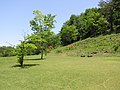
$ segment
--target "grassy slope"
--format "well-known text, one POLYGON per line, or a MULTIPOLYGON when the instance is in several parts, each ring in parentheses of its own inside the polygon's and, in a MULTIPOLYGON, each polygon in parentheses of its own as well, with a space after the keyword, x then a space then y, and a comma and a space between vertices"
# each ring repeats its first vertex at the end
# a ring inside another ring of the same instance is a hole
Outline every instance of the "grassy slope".
POLYGON ((25 61, 25 68, 21 68, 17 65, 16 61, 16 57, 8 57, 4 58, 0 57, 0 90, 120 90, 120 58, 118 57, 93 57, 89 58, 85 57, 85 58, 65 56, 48 56, 47 59, 43 60, 34 60, 33 61, 32 58, 35 59, 39 57, 37 56, 26 57, 30 59, 25 61))
POLYGON ((83 54, 90 54, 94 52, 97 52, 97 54, 108 54, 113 53, 111 54, 115 53, 119 53, 120 51, 120 34, 113 34, 111 35, 101 36, 94 38, 90 38, 80 41, 77 42, 72 44, 65 47, 59 48, 53 51, 52 54, 56 54, 56 53, 58 54, 74 56, 79 56, 83 54))

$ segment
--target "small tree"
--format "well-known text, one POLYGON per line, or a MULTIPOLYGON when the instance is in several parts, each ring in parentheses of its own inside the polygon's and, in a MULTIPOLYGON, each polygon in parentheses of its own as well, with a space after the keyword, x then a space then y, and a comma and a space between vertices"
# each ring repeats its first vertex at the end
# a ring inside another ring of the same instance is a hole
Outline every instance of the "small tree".
POLYGON ((23 66, 23 62, 25 54, 25 41, 21 41, 21 44, 17 46, 17 49, 18 61, 20 63, 21 67, 23 66))
POLYGON ((24 57, 26 54, 26 49, 27 47, 34 48, 35 50, 36 46, 33 44, 31 44, 27 42, 27 38, 26 40, 24 36, 24 40, 22 41, 21 42, 17 47, 16 49, 17 49, 18 62, 19 62, 21 67, 25 66, 23 65, 24 57))
POLYGON ((56 22, 55 19, 54 21, 55 15, 48 14, 46 15, 42 14, 41 11, 38 10, 34 10, 33 13, 35 15, 34 19, 30 21, 31 31, 32 29, 33 33, 32 35, 34 35, 30 38, 33 38, 30 40, 34 40, 37 47, 40 48, 41 55, 41 59, 43 59, 43 55, 44 51, 46 48, 45 48, 48 41, 47 42, 45 34, 46 32, 44 31, 48 31, 52 29, 53 27, 54 29, 54 22, 56 22))

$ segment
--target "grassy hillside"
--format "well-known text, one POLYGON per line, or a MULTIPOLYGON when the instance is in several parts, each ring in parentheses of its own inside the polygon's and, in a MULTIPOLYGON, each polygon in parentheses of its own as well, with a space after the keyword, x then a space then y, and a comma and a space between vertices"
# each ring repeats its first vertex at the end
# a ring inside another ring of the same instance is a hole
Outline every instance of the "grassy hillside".
POLYGON ((58 48, 52 52, 52 54, 67 55, 74 56, 89 55, 102 55, 100 54, 104 55, 115 54, 119 54, 120 52, 120 34, 113 34, 111 35, 101 36, 94 38, 88 38, 84 40, 80 41, 77 42, 67 46, 58 48))
POLYGON ((16 57, 0 57, 0 90, 120 90, 120 58, 118 57, 93 57, 89 58, 85 57, 85 58, 78 57, 62 56, 64 57, 58 56, 49 56, 44 60, 38 60, 36 59, 40 57, 38 56, 28 56, 30 57, 26 57, 24 68, 20 68, 18 63, 17 62, 16 57))

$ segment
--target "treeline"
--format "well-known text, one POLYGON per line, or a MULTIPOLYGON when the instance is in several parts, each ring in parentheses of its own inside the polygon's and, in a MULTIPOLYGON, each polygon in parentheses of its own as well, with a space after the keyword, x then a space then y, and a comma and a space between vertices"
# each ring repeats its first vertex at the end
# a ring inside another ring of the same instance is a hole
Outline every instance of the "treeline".
POLYGON ((1 46, 0 49, 0 57, 2 57, 15 56, 16 54, 16 49, 14 47, 8 46, 1 46))
MULTIPOLYGON (((17 51, 18 45, 17 47, 7 46, 1 46, 0 49, 0 57, 5 57, 16 56, 17 55, 17 51)), ((36 55, 40 52, 36 49, 33 49, 28 47, 26 50, 26 55, 36 55)))
POLYGON ((120 33, 120 1, 118 0, 105 0, 107 1, 101 0, 99 3, 99 8, 94 8, 86 9, 84 13, 82 13, 79 15, 71 15, 70 19, 64 23, 61 29, 60 34, 62 45, 64 45, 64 46, 72 43, 77 41, 85 39, 89 37, 95 37, 100 35, 104 35, 114 33, 120 33))

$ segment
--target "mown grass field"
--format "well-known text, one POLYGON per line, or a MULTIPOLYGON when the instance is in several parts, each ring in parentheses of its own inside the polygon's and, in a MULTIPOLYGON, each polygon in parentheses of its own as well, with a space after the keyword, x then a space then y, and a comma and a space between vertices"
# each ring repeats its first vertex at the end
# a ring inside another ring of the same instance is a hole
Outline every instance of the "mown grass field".
POLYGON ((120 90, 120 57, 88 57, 79 57, 59 56, 49 56, 44 60, 38 60, 36 59, 40 57, 38 56, 28 56, 30 57, 26 57, 25 64, 24 68, 20 68, 18 63, 17 62, 16 57, 4 57, 6 58, 0 57, 0 90, 120 90))

